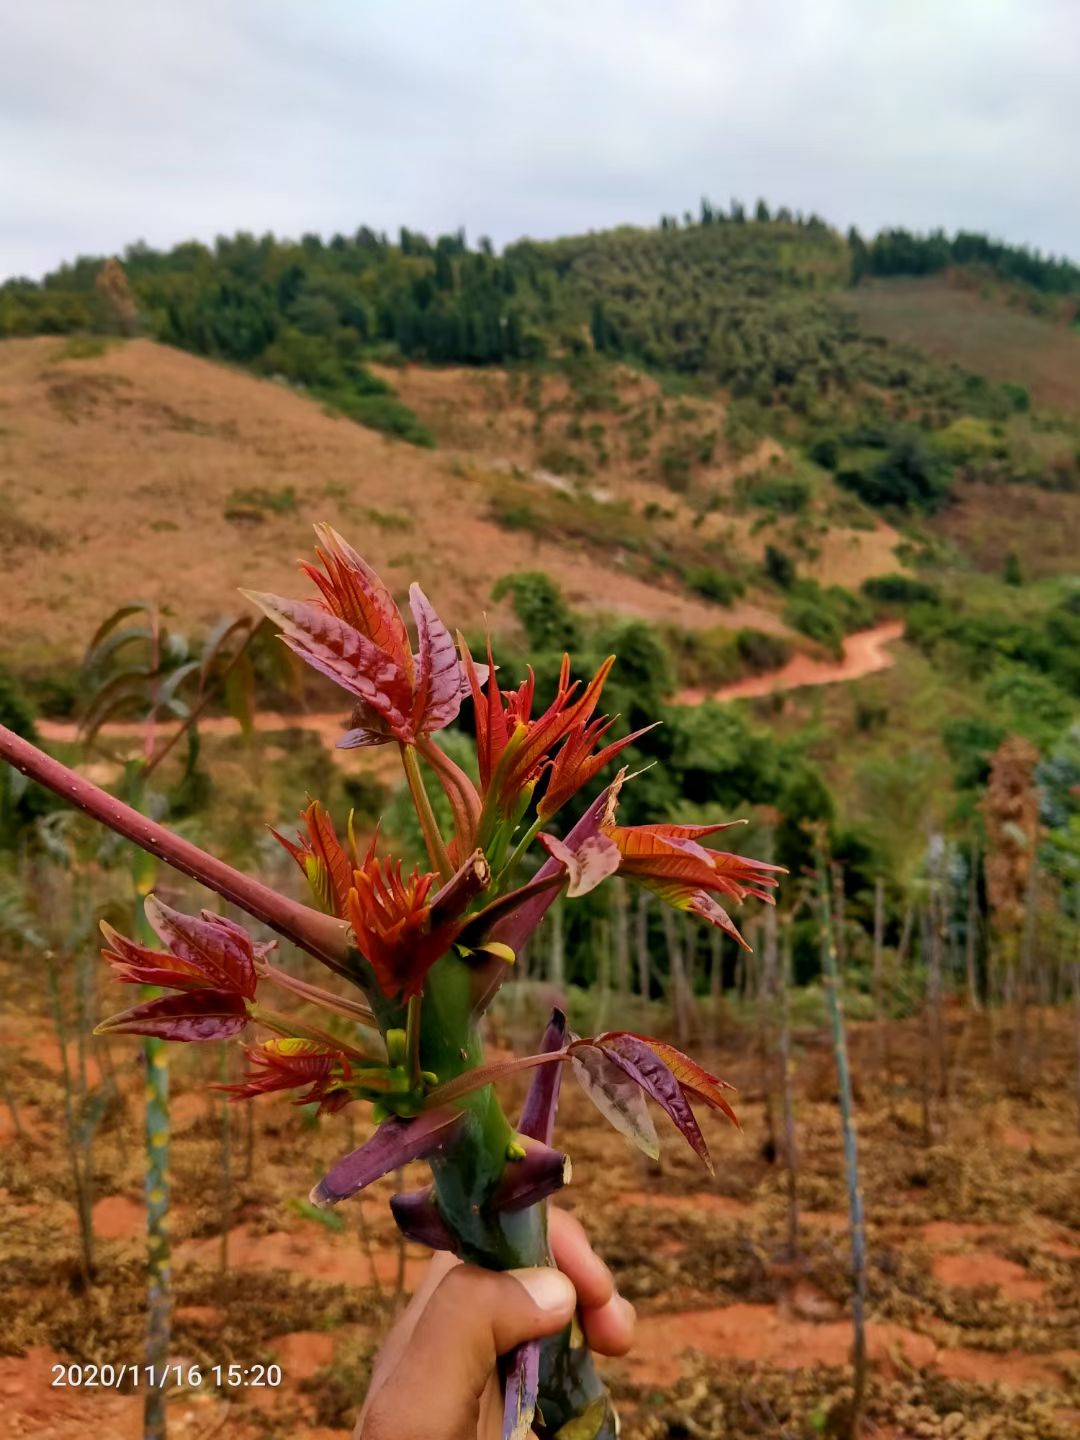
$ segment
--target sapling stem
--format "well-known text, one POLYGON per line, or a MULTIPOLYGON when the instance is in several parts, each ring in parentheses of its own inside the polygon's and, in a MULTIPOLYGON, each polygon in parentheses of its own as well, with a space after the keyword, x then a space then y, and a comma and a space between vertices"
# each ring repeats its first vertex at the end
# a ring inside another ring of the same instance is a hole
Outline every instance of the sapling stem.
POLYGON ((418 1089, 421 1082, 420 1033, 422 997, 419 992, 410 997, 407 1008, 406 1037, 406 1055, 409 1079, 413 1090, 418 1089))
POLYGON ((419 765, 415 748, 411 745, 402 743, 399 748, 404 770, 414 807, 431 863, 444 882, 449 881, 455 871, 441 834, 419 765))
POLYGON ((829 882, 820 835, 815 835, 815 867, 817 874, 821 957, 825 991, 836 1060, 851 1238, 853 1287, 852 1314, 854 1335, 853 1358, 853 1376, 854 1388, 849 1433, 851 1440, 861 1440, 867 1377, 867 1351, 865 1321, 867 1286, 865 1227, 859 1172, 853 1097, 835 941, 831 919, 829 882))

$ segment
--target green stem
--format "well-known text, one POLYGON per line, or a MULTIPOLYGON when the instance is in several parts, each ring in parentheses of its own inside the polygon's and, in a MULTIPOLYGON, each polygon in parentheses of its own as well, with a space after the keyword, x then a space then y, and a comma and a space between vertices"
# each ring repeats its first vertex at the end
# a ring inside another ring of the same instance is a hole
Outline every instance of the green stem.
POLYGON ((406 1060, 409 1079, 413 1089, 419 1089, 422 1068, 420 1058, 422 996, 418 993, 409 998, 407 1010, 406 1037, 406 1060))
POLYGON ((499 871, 496 888, 501 890, 504 882, 509 880, 517 864, 533 843, 544 822, 542 818, 538 816, 529 827, 499 871))
POLYGON ((453 867, 439 828, 422 776, 414 746, 401 744, 399 748, 406 777, 427 850, 432 864, 445 883, 453 876, 453 867))

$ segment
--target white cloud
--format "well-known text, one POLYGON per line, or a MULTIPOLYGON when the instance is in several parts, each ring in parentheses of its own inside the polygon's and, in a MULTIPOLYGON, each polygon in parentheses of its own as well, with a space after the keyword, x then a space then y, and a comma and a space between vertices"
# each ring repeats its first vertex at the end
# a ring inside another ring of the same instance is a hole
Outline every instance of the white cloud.
POLYGON ((870 230, 885 224, 979 228, 1058 252, 1080 253, 1080 192, 1072 140, 1080 129, 1080 90, 1074 83, 1080 12, 1073 0, 865 0, 553 0, 514 7, 492 0, 412 0, 407 6, 337 0, 306 6, 281 0, 49 0, 8 8, 0 67, 0 274, 40 272, 75 253, 112 251, 141 236, 158 245, 242 228, 291 234, 407 224, 436 232, 461 225, 505 243, 523 233, 551 235, 695 208, 699 196, 769 198, 870 230))

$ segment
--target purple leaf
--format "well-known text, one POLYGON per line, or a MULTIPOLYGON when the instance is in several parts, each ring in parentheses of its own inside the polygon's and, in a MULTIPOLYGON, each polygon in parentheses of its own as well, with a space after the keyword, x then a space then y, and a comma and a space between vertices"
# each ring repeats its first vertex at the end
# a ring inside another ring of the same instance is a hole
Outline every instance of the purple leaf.
POLYGON ((540 1355, 540 1341, 531 1340, 516 1348, 512 1353, 506 1375, 504 1415, 502 1440, 527 1440, 536 1410, 539 1390, 540 1355))
POLYGON ((419 586, 414 583, 410 588, 410 605, 418 634, 417 676, 413 716, 414 726, 418 734, 426 734, 445 728, 457 717, 465 690, 464 675, 453 639, 419 586))
POLYGON ((432 1185, 416 1191, 399 1193, 390 1198, 390 1208, 399 1229, 405 1238, 435 1250, 456 1251, 457 1242, 439 1211, 432 1185))
MULTIPOLYGON (((552 1138, 561 1084, 562 1066, 541 1066, 532 1078, 518 1127, 519 1133, 550 1146, 552 1138)), ((543 1036, 538 1054, 561 1050, 566 1042, 567 1023, 565 1014, 556 1007, 543 1036)))
POLYGON ((196 990, 190 992, 153 999, 131 1008, 101 1023, 95 1033, 125 1033, 151 1036, 179 1041, 200 1041, 232 1038, 242 1031, 248 1020, 246 1004, 240 995, 212 990, 196 990))
POLYGON ((573 1074, 584 1092, 609 1123, 651 1159, 659 1159, 660 1149, 655 1128, 639 1085, 600 1050, 583 1044, 573 1052, 571 1062, 573 1074))
POLYGON ((335 748, 344 749, 351 749, 377 746, 389 743, 394 739, 392 735, 367 728, 355 727, 344 733, 336 743, 335 748))
POLYGON ((310 1192, 310 1202, 321 1208, 327 1208, 352 1195, 389 1172, 413 1160, 430 1155, 453 1137, 464 1121, 464 1115, 457 1110, 439 1109, 408 1120, 392 1117, 383 1122, 365 1144, 337 1163, 310 1192))
MULTIPOLYGON (((631 1078, 665 1110, 681 1133, 712 1173, 713 1168, 707 1145, 690 1104, 673 1072, 644 1042, 627 1033, 617 1034, 610 1038, 602 1036, 601 1052, 631 1078)), ((582 1041, 582 1045, 594 1045, 598 1042, 582 1041)))

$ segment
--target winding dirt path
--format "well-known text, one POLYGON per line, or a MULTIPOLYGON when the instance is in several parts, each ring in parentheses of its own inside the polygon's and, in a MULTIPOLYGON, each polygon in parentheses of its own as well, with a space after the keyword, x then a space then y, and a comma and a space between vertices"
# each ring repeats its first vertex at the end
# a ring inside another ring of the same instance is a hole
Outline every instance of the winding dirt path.
MULTIPOLYGON (((344 706, 341 711, 329 713, 308 713, 286 714, 271 711, 257 712, 254 717, 254 727, 258 732, 279 733, 295 728, 317 733, 327 747, 333 747, 347 727, 346 710, 344 706)), ((44 740, 54 743, 76 743, 80 737, 77 722, 42 719, 38 723, 38 730, 44 740)), ((202 716, 197 724, 200 735, 234 735, 240 732, 240 725, 231 715, 202 716)), ((105 737, 142 739, 145 729, 142 722, 115 721, 106 723, 98 732, 105 737)), ((166 734, 166 727, 162 726, 162 734, 166 734)))
POLYGON ((713 691, 687 689, 675 696, 676 704, 697 705, 708 699, 719 701, 760 697, 781 691, 853 680, 891 667, 896 662, 885 647, 901 638, 904 632, 903 621, 887 621, 867 630, 852 633, 845 638, 843 659, 835 662, 818 661, 804 655, 796 655, 781 668, 741 680, 713 691))
MULTIPOLYGON (((892 667, 894 658, 885 647, 903 636, 904 627, 901 621, 890 621, 845 637, 843 660, 836 662, 818 661, 804 655, 795 655, 785 666, 714 690, 688 689, 676 694, 675 702, 682 705, 698 705, 709 699, 720 701, 764 696, 779 691, 851 680, 892 667)), ((324 745, 332 750, 346 727, 344 711, 289 714, 267 711, 254 715, 255 730, 273 734, 297 728, 318 734, 324 745)), ((80 738, 76 722, 42 719, 38 726, 42 739, 52 743, 75 743, 80 738)), ((232 735, 239 730, 238 722, 230 716, 211 716, 200 719, 199 728, 203 735, 232 735)), ((141 739, 145 730, 141 722, 110 722, 102 727, 100 734, 117 739, 141 739)))

